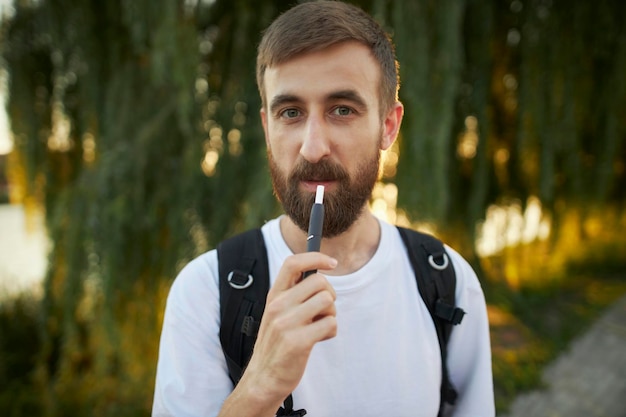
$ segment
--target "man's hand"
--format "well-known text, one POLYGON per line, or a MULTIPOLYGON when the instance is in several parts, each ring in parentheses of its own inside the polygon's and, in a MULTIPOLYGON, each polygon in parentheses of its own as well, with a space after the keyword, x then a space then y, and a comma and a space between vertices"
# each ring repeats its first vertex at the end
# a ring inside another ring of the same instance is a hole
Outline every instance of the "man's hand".
POLYGON ((279 272, 275 282, 268 294, 265 310, 251 359, 238 385, 224 404, 220 416, 236 415, 273 416, 284 400, 295 388, 301 379, 313 346, 318 342, 332 338, 336 335, 337 329, 335 302, 336 296, 334 289, 323 275, 316 273, 301 281, 302 273, 309 270, 333 270, 337 264, 337 260, 318 252, 308 252, 288 257, 279 272), (245 414, 235 414, 238 410, 245 410, 245 414))

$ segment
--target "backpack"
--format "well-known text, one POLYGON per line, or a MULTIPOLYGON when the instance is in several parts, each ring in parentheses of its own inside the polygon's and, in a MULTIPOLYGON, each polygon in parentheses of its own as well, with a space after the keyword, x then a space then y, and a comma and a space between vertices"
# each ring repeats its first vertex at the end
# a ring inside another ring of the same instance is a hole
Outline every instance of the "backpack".
MULTIPOLYGON (((219 268, 220 312, 221 316, 220 339, 232 382, 236 385, 243 373, 244 368, 250 358, 265 306, 266 298, 269 288, 269 270, 266 249, 261 229, 253 229, 221 242, 217 248, 219 268)), ((409 259, 415 273, 419 292, 433 320, 440 346, 442 365, 441 399, 438 417, 442 415, 444 403, 454 404, 457 394, 450 380, 446 362, 447 354, 447 346, 452 326, 460 323, 465 313, 462 309, 455 306, 455 294, 456 278, 453 267, 450 263, 442 242, 432 236, 406 228, 397 227, 408 252, 409 259)), ((291 394, 278 411, 276 416, 304 416, 307 410, 293 410, 293 400, 291 394)))

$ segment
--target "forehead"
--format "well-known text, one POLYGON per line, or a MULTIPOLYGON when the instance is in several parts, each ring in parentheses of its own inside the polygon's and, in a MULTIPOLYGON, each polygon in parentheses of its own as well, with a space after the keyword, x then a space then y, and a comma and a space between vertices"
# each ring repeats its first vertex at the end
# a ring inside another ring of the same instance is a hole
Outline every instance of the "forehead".
POLYGON ((314 100, 330 96, 335 91, 354 91, 367 100, 378 101, 381 72, 380 66, 373 56, 368 47, 360 43, 351 41, 334 45, 319 51, 301 54, 285 62, 267 68, 264 75, 266 102, 271 102, 273 97, 280 95, 292 95, 307 100, 314 100))

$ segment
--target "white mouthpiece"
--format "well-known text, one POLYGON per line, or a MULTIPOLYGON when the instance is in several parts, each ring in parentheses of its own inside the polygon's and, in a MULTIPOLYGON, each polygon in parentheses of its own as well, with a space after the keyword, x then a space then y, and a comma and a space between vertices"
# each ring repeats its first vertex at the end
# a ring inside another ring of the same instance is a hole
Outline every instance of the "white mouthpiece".
POLYGON ((323 203, 324 191, 324 186, 322 185, 318 185, 316 190, 315 203, 316 204, 321 204, 323 203))

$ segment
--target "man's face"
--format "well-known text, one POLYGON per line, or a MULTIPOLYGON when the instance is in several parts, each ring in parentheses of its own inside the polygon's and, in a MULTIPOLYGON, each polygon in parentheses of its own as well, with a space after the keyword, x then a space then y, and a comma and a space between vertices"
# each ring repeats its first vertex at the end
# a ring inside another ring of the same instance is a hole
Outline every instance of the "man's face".
POLYGON ((378 176, 380 151, 390 146, 397 134, 403 109, 399 103, 385 115, 381 115, 379 97, 380 68, 367 47, 355 42, 347 42, 316 52, 304 54, 284 63, 267 69, 265 76, 266 108, 262 109, 261 114, 266 137, 268 157, 274 189, 286 213, 303 231, 307 231, 310 211, 317 185, 325 185, 324 205, 326 213, 323 233, 325 238, 341 234, 351 226, 365 207, 378 176))

